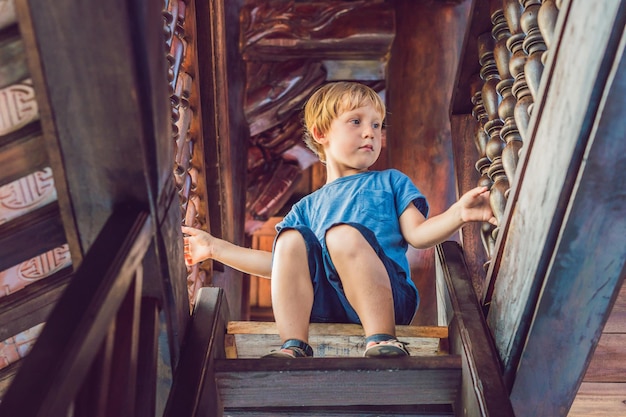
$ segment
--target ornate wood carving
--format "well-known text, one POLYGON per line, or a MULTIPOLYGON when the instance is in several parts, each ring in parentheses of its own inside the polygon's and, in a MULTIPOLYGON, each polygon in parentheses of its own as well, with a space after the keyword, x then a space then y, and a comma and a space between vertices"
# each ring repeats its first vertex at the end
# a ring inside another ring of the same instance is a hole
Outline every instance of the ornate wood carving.
POLYGON ((241 33, 240 46, 245 60, 284 60, 296 58, 333 59, 360 59, 367 58, 376 59, 387 54, 395 33, 395 24, 393 10, 383 1, 320 1, 306 2, 274 0, 266 2, 249 3, 241 11, 241 33))
MULTIPOLYGON (((168 76, 171 110, 172 139, 174 148, 173 178, 178 192, 181 223, 198 228, 207 229, 208 219, 207 206, 201 202, 206 200, 206 186, 202 180, 205 160, 201 140, 199 110, 198 87, 195 79, 196 69, 194 13, 194 3, 181 0, 168 0, 162 12, 164 21, 163 30, 165 38, 164 47, 169 65, 168 76)), ((202 268, 210 268, 210 263, 206 266, 195 265, 188 268, 187 287, 190 303, 192 303, 199 288, 210 284, 207 279, 208 273, 202 268)))

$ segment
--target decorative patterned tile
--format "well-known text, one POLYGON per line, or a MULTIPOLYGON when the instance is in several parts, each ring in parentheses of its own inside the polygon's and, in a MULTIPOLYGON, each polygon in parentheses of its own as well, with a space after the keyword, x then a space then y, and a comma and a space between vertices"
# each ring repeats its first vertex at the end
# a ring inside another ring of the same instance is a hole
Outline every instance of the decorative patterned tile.
POLYGON ((25 357, 30 351, 41 331, 45 323, 41 323, 23 332, 0 343, 0 369, 1 369, 25 357))
POLYGON ((30 284, 49 276, 62 269, 71 265, 71 257, 68 245, 66 244, 62 246, 25 261, 20 264, 0 272, 0 298, 18 291, 30 284))
POLYGON ((56 200, 57 196, 51 168, 45 168, 44 170, 35 172, 10 183, 0 187, 0 225, 21 216, 52 202, 56 200))
POLYGON ((0 89, 0 136, 16 131, 31 122, 39 118, 38 107, 35 97, 35 93, 30 78, 23 81, 9 86, 5 88, 0 89))

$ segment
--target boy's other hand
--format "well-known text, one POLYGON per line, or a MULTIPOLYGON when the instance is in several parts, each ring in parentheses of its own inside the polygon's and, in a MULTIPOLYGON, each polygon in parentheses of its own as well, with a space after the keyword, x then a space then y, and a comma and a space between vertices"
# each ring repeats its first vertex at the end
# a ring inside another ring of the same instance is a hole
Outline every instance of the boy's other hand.
POLYGON ((489 199, 490 193, 489 188, 484 186, 479 186, 465 193, 459 200, 462 210, 462 218, 463 222, 476 221, 490 222, 489 223, 497 226, 497 220, 492 212, 489 199))
POLYGON ((214 247, 213 249, 214 242, 216 238, 203 230, 186 226, 182 226, 182 231, 184 235, 183 241, 184 243, 184 258, 187 266, 191 266, 207 259, 212 258, 214 247))

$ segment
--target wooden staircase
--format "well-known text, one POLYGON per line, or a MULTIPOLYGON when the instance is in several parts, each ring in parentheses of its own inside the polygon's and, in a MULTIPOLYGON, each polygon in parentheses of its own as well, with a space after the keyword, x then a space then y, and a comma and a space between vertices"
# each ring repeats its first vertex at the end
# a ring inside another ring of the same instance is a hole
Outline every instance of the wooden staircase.
POLYGON ((443 316, 448 319, 447 325, 440 327, 398 326, 398 337, 408 342, 412 356, 404 358, 362 358, 363 334, 361 326, 341 324, 312 324, 310 341, 318 357, 289 360, 264 359, 259 357, 280 344, 274 323, 228 322, 228 310, 223 293, 219 288, 204 288, 199 292, 165 413, 166 416, 378 416, 382 415, 415 416, 453 415, 458 416, 514 416, 501 376, 497 358, 467 272, 460 247, 455 242, 447 242, 438 248, 439 280, 445 283, 443 316))

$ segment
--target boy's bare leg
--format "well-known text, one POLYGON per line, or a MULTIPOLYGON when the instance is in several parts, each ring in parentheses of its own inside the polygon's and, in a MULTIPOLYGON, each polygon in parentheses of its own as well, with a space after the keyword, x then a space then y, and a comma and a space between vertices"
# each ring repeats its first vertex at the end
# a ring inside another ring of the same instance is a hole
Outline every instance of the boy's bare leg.
POLYGON ((303 237, 297 230, 285 230, 279 237, 275 245, 271 279, 271 288, 273 311, 279 334, 283 342, 288 339, 298 339, 308 343, 309 320, 313 303, 313 288, 309 272, 306 247, 303 237))
POLYGON ((388 274, 381 260, 367 241, 358 230, 348 225, 338 225, 328 230, 326 234, 326 244, 333 262, 342 282, 346 297, 359 316, 366 336, 377 334, 386 334, 395 336, 395 318, 393 298, 390 281, 388 274))

